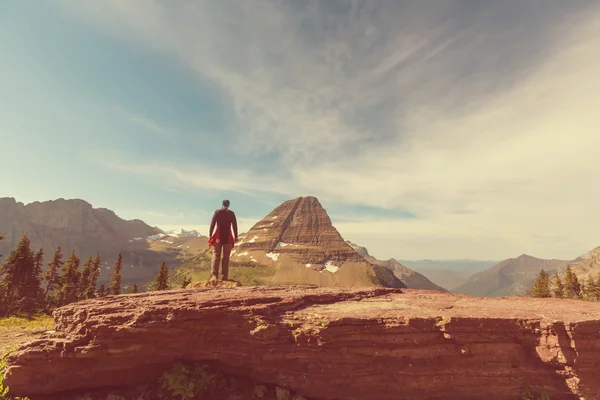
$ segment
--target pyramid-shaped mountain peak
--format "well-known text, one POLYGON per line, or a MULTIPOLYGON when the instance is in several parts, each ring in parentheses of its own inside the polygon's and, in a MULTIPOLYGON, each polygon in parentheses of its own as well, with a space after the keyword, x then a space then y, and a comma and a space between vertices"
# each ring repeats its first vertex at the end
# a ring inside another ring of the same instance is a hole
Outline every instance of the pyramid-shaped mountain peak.
POLYGON ((345 241, 333 225, 326 211, 316 197, 308 196, 286 201, 276 208, 264 218, 253 226, 245 235, 239 246, 240 251, 247 250, 260 250, 268 252, 283 252, 293 254, 299 262, 310 263, 319 263, 353 261, 364 261, 360 255, 349 245, 345 241))
POLYGON ((328 286, 354 286, 377 285, 399 287, 406 287, 390 270, 370 264, 353 248, 345 241, 333 225, 326 211, 316 197, 308 196, 285 201, 252 227, 241 239, 232 252, 233 260, 239 262, 249 261, 272 266, 274 270, 272 281, 280 283, 307 283, 328 286))

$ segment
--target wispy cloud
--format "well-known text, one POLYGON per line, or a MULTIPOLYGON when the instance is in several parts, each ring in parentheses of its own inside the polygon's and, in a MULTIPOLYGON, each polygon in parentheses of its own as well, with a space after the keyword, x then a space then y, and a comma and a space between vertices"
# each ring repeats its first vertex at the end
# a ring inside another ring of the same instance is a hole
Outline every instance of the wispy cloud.
POLYGON ((260 174, 237 166, 223 172, 201 164, 192 168, 171 162, 119 164, 121 170, 139 174, 153 174, 182 184, 214 190, 233 190, 252 195, 262 192, 289 195, 315 194, 323 201, 411 211, 420 218, 340 223, 339 230, 348 236, 358 235, 375 255, 403 257, 463 257, 502 258, 526 252, 542 256, 568 258, 596 245, 600 232, 597 223, 600 192, 594 184, 600 176, 600 162, 596 162, 600 140, 597 109, 600 104, 599 3, 582 1, 483 1, 468 5, 461 1, 430 2, 394 1, 276 1, 268 2, 204 1, 170 3, 110 0, 69 2, 68 7, 118 34, 164 52, 202 77, 218 82, 236 112, 238 154, 278 157, 286 170, 260 174), (383 232, 389 234, 383 242, 377 235, 383 232), (543 236, 543 232, 556 232, 556 236, 543 236))
POLYGON ((155 122, 148 118, 140 115, 129 114, 124 118, 128 121, 139 126, 156 133, 167 136, 172 136, 174 133, 166 128, 161 126, 155 122))
MULTIPOLYGON (((144 162, 130 162, 124 161, 125 157, 118 155, 104 155, 89 159, 91 161, 117 171, 132 174, 150 177, 161 182, 168 182, 173 186, 193 188, 211 191, 230 191, 258 197, 262 193, 273 193, 294 196, 294 184, 275 177, 258 175, 249 170, 235 167, 221 167, 199 162, 178 167, 167 164, 144 162)), ((173 192, 179 189, 169 189, 173 192)))

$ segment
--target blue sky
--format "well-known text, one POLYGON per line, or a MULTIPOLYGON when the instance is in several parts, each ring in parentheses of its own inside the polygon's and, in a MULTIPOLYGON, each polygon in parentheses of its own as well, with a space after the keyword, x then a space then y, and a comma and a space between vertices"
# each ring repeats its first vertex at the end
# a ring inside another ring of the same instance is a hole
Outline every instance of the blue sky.
POLYGON ((77 197, 113 210, 125 218, 140 218, 153 225, 205 229, 212 211, 227 197, 246 229, 284 200, 309 194, 319 197, 342 236, 368 247, 377 258, 467 258, 500 259, 526 253, 542 257, 573 258, 599 244, 600 191, 594 183, 600 175, 597 107, 600 103, 600 1, 429 1, 223 1, 83 0, 4 1, 0 5, 0 137, 6 174, 0 192, 24 202, 77 197))

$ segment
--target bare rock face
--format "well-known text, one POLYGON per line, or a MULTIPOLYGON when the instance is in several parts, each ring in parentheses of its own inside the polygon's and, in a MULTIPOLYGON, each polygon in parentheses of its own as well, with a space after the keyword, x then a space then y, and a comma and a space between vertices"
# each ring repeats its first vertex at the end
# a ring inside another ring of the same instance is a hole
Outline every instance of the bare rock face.
POLYGON ((500 400, 520 398, 526 387, 546 391, 552 400, 600 398, 600 336, 600 304, 569 300, 512 298, 473 298, 441 292, 382 288, 352 289, 291 287, 244 287, 232 289, 196 289, 115 296, 72 304, 55 311, 56 332, 47 338, 30 343, 9 356, 5 382, 13 394, 37 399, 60 398, 61 393, 124 385, 135 385, 152 380, 176 362, 207 362, 224 373, 246 377, 292 391, 308 398, 320 400, 473 399, 500 400))
POLYGON ((232 253, 233 260, 257 262, 274 268, 275 273, 272 279, 273 283, 286 284, 313 284, 321 286, 366 286, 407 287, 389 269, 369 263, 346 242, 333 225, 326 211, 315 197, 301 197, 284 202, 251 228, 237 245, 232 253))

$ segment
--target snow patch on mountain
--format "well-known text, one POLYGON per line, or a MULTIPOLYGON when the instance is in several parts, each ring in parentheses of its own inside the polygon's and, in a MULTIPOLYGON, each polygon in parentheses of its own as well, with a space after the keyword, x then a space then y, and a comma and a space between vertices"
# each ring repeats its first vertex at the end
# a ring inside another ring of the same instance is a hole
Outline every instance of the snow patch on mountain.
POLYGON ((267 253, 266 256, 270 258, 274 261, 278 261, 276 260, 278 259, 280 255, 279 253, 275 253, 269 252, 271 253, 267 253))
POLYGON ((325 265, 325 270, 326 270, 333 273, 337 272, 339 269, 339 267, 334 265, 331 261, 328 261, 325 265))
POLYGON ((182 228, 178 229, 177 229, 166 231, 165 232, 167 235, 177 237, 199 237, 202 235, 196 230, 189 230, 189 231, 182 228))

